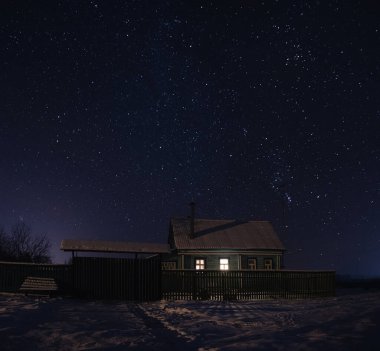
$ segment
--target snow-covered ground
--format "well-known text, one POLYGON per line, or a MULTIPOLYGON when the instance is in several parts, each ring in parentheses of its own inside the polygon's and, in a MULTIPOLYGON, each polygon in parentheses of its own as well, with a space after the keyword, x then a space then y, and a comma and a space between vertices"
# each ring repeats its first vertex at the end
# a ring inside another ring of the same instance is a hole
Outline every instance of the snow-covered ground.
POLYGON ((0 295, 0 350, 130 350, 277 350, 345 350, 380 350, 380 291, 372 292, 357 292, 351 291, 333 298, 306 300, 276 300, 241 302, 221 302, 207 301, 203 302, 169 301, 135 304, 131 303, 100 301, 87 301, 64 298, 36 298, 17 295, 0 295))

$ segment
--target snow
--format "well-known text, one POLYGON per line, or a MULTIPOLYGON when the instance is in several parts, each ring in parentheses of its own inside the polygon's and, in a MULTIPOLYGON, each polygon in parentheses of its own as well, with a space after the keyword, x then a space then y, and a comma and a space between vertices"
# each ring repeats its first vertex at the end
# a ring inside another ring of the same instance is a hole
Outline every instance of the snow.
POLYGON ((95 301, 60 298, 48 298, 28 297, 21 295, 0 294, 0 350, 9 350, 159 350, 163 349, 176 350, 315 350, 379 350, 378 339, 380 328, 380 291, 351 291, 331 298, 306 300, 261 300, 246 302, 186 301, 161 301, 150 303, 135 303, 116 301, 95 301))

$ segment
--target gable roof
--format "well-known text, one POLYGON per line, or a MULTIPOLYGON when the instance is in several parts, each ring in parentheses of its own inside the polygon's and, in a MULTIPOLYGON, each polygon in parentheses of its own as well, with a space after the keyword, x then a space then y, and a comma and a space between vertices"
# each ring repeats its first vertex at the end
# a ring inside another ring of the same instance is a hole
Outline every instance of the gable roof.
POLYGON ((171 229, 170 233, 172 241, 176 249, 265 249, 286 250, 274 230, 270 222, 266 221, 247 221, 225 220, 195 219, 194 224, 194 238, 190 238, 190 218, 173 218, 170 223, 171 229))

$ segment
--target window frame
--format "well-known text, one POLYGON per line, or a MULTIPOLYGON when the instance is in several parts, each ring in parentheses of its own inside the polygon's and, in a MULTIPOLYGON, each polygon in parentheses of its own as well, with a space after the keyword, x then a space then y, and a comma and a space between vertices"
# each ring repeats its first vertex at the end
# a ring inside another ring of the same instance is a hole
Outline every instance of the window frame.
POLYGON ((257 258, 255 257, 250 257, 248 258, 247 259, 247 269, 250 270, 257 270, 257 258), (252 264, 249 262, 251 261, 255 262, 252 264), (254 268, 251 267, 254 266, 254 268))
POLYGON ((206 268, 206 258, 202 257, 198 257, 194 258, 194 264, 195 270, 205 270, 206 268), (203 261, 203 263, 197 263, 197 261, 203 261), (203 267, 203 268, 200 267, 204 266, 203 267))
POLYGON ((271 258, 265 258, 264 261, 264 266, 265 270, 273 270, 273 259, 271 258))
POLYGON ((161 269, 164 270, 176 270, 177 268, 177 262, 175 261, 165 261, 161 262, 161 269))

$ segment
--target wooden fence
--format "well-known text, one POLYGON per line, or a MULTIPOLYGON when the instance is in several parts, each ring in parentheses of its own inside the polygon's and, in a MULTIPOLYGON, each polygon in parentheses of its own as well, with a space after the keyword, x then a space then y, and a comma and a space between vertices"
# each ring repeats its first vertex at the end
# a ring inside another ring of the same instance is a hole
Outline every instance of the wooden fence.
POLYGON ((71 265, 42 264, 26 263, 0 262, 0 291, 5 292, 18 292, 21 285, 25 278, 29 276, 43 277, 50 278, 54 278, 58 286, 58 294, 70 294, 72 290, 72 274, 71 265))
POLYGON ((275 271, 214 271, 180 270, 166 270, 162 272, 162 298, 167 299, 190 300, 190 299, 201 300, 246 300, 276 298, 303 298, 335 296, 335 272, 331 271, 291 271, 287 270, 275 271))
POLYGON ((159 258, 143 259, 126 259, 104 258, 74 257, 73 265, 60 265, 0 262, 0 292, 18 292, 22 283, 27 276, 45 277, 54 278, 58 286, 58 293, 87 298, 108 298, 130 300, 149 301, 162 299, 191 300, 189 299, 202 300, 208 299, 217 300, 246 300, 276 298, 301 298, 335 296, 335 271, 291 271, 287 270, 275 271, 213 271, 179 270, 161 270, 159 258))
POLYGON ((161 297, 161 262, 159 257, 131 259, 125 258, 74 257, 73 262, 73 295, 80 297, 87 298, 116 299, 146 301, 159 300, 161 297))

